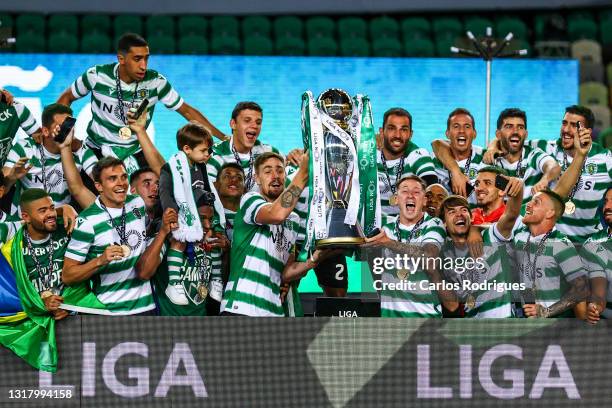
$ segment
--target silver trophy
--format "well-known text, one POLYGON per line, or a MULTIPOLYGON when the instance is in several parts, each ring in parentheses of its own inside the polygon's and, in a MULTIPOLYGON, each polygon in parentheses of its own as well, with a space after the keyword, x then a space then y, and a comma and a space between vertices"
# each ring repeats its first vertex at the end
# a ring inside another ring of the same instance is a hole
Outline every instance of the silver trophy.
MULTIPOLYGON (((341 138, 337 136, 324 125, 324 151, 326 162, 325 177, 327 185, 326 192, 326 210, 327 238, 316 240, 316 247, 351 247, 363 243, 364 239, 359 233, 356 225, 349 225, 344 223, 347 206, 351 192, 351 186, 354 168, 356 164, 349 148, 341 138)), ((320 111, 326 114, 344 131, 350 136, 351 141, 355 147, 354 139, 350 132, 349 123, 353 110, 353 104, 351 98, 345 91, 338 89, 328 89, 318 97, 317 104, 320 111)))

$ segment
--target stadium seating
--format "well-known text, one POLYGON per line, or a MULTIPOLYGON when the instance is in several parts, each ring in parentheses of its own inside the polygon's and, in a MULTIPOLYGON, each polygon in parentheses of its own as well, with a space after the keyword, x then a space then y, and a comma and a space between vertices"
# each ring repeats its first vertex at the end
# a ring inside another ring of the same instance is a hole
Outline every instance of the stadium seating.
POLYGON ((528 40, 528 32, 527 27, 523 21, 517 18, 511 17, 504 17, 499 20, 496 25, 496 32, 499 37, 505 37, 507 33, 511 32, 515 39, 528 40))
MULTIPOLYGON (((270 21, 267 17, 263 16, 248 16, 243 19, 241 25, 243 39, 247 39, 252 36, 260 36, 269 38, 271 34, 271 25, 270 21)), ((245 43, 245 53, 247 48, 245 43)))
POLYGON ((491 20, 484 18, 476 16, 472 16, 465 19, 464 27, 466 31, 470 31, 477 37, 486 35, 486 31, 487 27, 491 27, 493 30, 493 35, 495 34, 494 25, 491 20))
POLYGON ((596 82, 587 82, 580 85, 580 95, 579 97, 581 105, 608 105, 608 90, 604 84, 596 82))
POLYGON ((394 19, 389 17, 384 16, 375 18, 370 21, 370 37, 373 42, 381 38, 388 38, 397 39, 399 34, 399 26, 398 22, 394 19))
POLYGON ((170 36, 174 36, 175 32, 175 24, 173 16, 163 15, 154 15, 146 18, 146 30, 147 36, 157 35, 170 36))
POLYGON ((348 37, 350 38, 345 38, 340 41, 340 55, 347 57, 366 57, 370 55, 370 43, 366 39, 359 37, 348 37))
POLYGON ((610 127, 611 123, 610 118, 610 110, 607 106, 601 105, 587 105, 592 110, 595 117, 595 121, 594 128, 597 131, 610 127))
POLYGON ((576 41, 582 39, 586 39, 597 40, 597 24, 592 19, 582 18, 580 19, 569 19, 567 24, 568 36, 571 41, 576 41))
POLYGON ((608 128, 599 133, 598 138, 599 143, 604 147, 612 150, 612 127, 608 127, 608 128))
POLYGON ((178 33, 180 37, 194 35, 205 36, 207 35, 208 21, 204 18, 200 16, 189 15, 179 17, 178 22, 178 33))
POLYGON ((79 48, 79 42, 77 36, 63 31, 51 33, 48 40, 48 44, 47 48, 48 52, 53 53, 74 53, 78 52, 79 48))
POLYGON ((93 33, 99 33, 103 34, 108 35, 110 30, 111 25, 111 21, 110 17, 106 15, 101 15, 94 14, 83 16, 81 20, 81 30, 83 35, 93 33))
POLYGON ((243 50, 245 55, 272 55, 274 50, 273 48, 273 44, 270 38, 266 36, 255 35, 244 38, 243 45, 243 50))
POLYGON ((5 27, 3 28, 9 27, 13 27, 14 23, 12 16, 8 14, 0 13, 0 27, 5 27))
POLYGON ((45 46, 45 41, 43 36, 33 32, 25 32, 24 34, 19 34, 17 43, 16 44, 16 52, 23 53, 41 53, 46 51, 45 46))
MULTIPOLYGON (((36 34, 40 36, 44 36, 45 32, 45 20, 43 15, 37 14, 22 14, 17 17, 15 26, 17 31, 17 35, 21 36, 21 35, 25 33, 29 33, 36 34)), ((41 37, 41 41, 45 41, 41 37)))
POLYGON ((571 57, 577 59, 583 62, 597 63, 601 64, 602 60, 602 51, 601 46, 598 42, 591 40, 587 39, 584 39, 573 42, 571 46, 571 57))
POLYGON ((372 52, 373 56, 380 57, 399 57, 403 55, 402 45, 398 39, 394 38, 387 38, 383 37, 381 38, 377 38, 372 41, 372 52))
POLYGON ((430 40, 426 38, 415 38, 411 40, 405 40, 404 46, 404 50, 405 56, 410 57, 435 57, 435 48, 434 43, 430 40))
POLYGON ((432 26, 434 34, 437 40, 453 40, 457 37, 464 35, 463 25, 461 23, 459 19, 451 17, 441 17, 433 20, 432 26))
POLYGON ((176 44, 174 36, 158 33, 148 37, 147 40, 151 52, 157 54, 174 54, 176 51, 176 44))
POLYGON ((88 34, 83 35, 80 46, 81 53, 106 53, 111 52, 111 41, 109 36, 105 34, 97 32, 93 32, 88 34))
POLYGON ((119 37, 123 34, 129 32, 140 34, 143 34, 142 20, 140 16, 132 15, 117 15, 114 20, 114 30, 115 38, 119 37))
POLYGON ((306 26, 305 24, 307 38, 323 37, 328 38, 334 38, 336 30, 335 22, 331 18, 327 17, 311 17, 306 20, 306 26))
POLYGON ((50 35, 54 34, 63 33, 67 34, 71 36, 76 36, 78 33, 78 25, 79 21, 76 15, 62 14, 56 14, 49 17, 47 27, 48 25, 48 31, 50 35))
POLYGON ((423 38, 430 39, 431 35, 431 26, 430 22, 426 19, 421 17, 410 17, 402 20, 401 25, 402 38, 403 38, 405 42, 417 38, 423 38))
POLYGON ((190 34, 180 37, 178 44, 178 49, 179 53, 184 54, 194 55, 203 54, 207 54, 209 49, 208 44, 207 38, 200 35, 193 34, 190 34))
MULTIPOLYGON (((237 55, 241 54, 241 46, 240 42, 237 38, 233 36, 220 35, 218 36, 213 36, 210 43, 210 49, 212 54, 227 55, 237 55)), ((212 23, 211 28, 212 30, 212 23)))
POLYGON ((295 56, 299 56, 304 55, 305 49, 305 45, 304 41, 300 38, 288 36, 276 38, 275 48, 276 54, 280 55, 295 56))
POLYGON ((230 16, 216 16, 211 18, 210 23, 211 37, 231 37, 237 39, 239 38, 239 23, 236 17, 230 16))
POLYGON ((603 83, 605 77, 604 72, 604 68, 602 64, 589 62, 580 62, 580 83, 589 82, 599 82, 603 83))
POLYGON ((340 38, 355 37, 363 38, 367 38, 367 25, 365 20, 361 18, 357 17, 344 17, 339 20, 337 25, 338 29, 338 34, 340 38))
POLYGON ((336 41, 332 38, 326 37, 314 38, 310 38, 307 43, 308 55, 315 56, 336 56, 338 52, 338 45, 336 41))
POLYGON ((274 34, 277 40, 283 37, 302 38, 303 27, 303 23, 301 19, 295 16, 283 16, 275 19, 273 24, 274 34))

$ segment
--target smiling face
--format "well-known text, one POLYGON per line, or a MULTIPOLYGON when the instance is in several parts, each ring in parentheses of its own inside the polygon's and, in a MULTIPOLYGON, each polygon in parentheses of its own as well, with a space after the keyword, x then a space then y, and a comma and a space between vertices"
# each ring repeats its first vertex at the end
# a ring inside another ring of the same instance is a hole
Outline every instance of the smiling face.
POLYGON ((501 128, 496 131, 496 136, 500 141, 504 150, 508 151, 511 154, 515 154, 521 151, 528 134, 524 120, 519 117, 509 117, 502 120, 501 128))
POLYGON ((432 185, 428 187, 425 195, 426 199, 426 207, 425 209, 428 214, 433 217, 437 217, 442 202, 448 195, 447 191, 439 185, 432 185))
POLYGON ((450 141, 450 145, 452 150, 461 154, 467 153, 471 150, 473 141, 476 136, 476 133, 472 119, 468 114, 456 114, 449 119, 449 126, 446 132, 446 135, 450 141))
POLYGON ((555 216, 555 209, 551 198, 544 193, 538 192, 533 197, 527 204, 523 221, 524 225, 537 224, 547 219, 554 218, 555 216))
POLYGON ((471 226, 471 214, 468 208, 462 205, 454 206, 443 209, 445 212, 445 225, 448 233, 451 237, 462 236, 467 236, 468 233, 471 226))
POLYGON ((425 191, 421 183, 416 180, 409 179, 402 182, 398 187, 397 194, 397 198, 400 215, 400 220, 402 224, 409 225, 413 224, 419 220, 423 215, 423 210, 426 202, 425 191))
POLYGON ((410 120, 407 116, 403 116, 391 114, 389 115, 382 131, 383 133, 383 150, 387 151, 393 155, 401 154, 405 149, 412 136, 412 132, 410 120))
POLYGON ((24 205, 22 209, 22 218, 30 228, 39 233, 45 235, 56 230, 57 228, 57 214, 52 198, 47 196, 30 202, 24 205))
POLYGON ((260 188, 260 191, 262 195, 270 200, 274 200, 280 196, 284 189, 285 176, 284 163, 276 157, 271 157, 260 164, 256 170, 255 179, 260 188))
POLYGON ((234 143, 237 150, 243 153, 250 151, 254 145, 261 131, 262 123, 262 113, 258 111, 249 109, 245 109, 240 111, 236 118, 230 120, 230 126, 233 132, 234 138, 234 143))
POLYGON ((126 200, 128 189, 128 176, 124 166, 122 165, 117 165, 104 168, 100 173, 100 182, 95 182, 95 186, 99 193, 101 198, 106 206, 120 208, 123 206, 126 200))
POLYGON ((584 116, 573 113, 566 112, 564 116, 561 127, 560 131, 560 135, 562 148, 566 150, 570 150, 574 148, 574 139, 578 134, 577 123, 579 120, 584 128, 585 126, 586 120, 584 116))
POLYGON ((215 185, 221 198, 240 198, 244 193, 244 172, 235 168, 230 167, 226 167, 220 173, 215 185))
POLYGON ((475 182, 475 191, 477 203, 478 206, 483 207, 488 206, 496 202, 501 200, 502 195, 500 190, 495 187, 495 181, 497 174, 492 172, 479 172, 479 173, 475 182))

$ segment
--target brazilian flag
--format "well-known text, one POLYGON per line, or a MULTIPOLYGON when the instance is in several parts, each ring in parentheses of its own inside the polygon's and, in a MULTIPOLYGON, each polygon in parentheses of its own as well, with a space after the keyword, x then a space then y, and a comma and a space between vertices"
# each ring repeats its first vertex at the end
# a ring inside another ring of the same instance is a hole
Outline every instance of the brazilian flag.
MULTIPOLYGON (((13 237, 2 246, 0 257, 0 344, 12 351, 32 366, 40 370, 56 373, 58 356, 55 332, 55 321, 50 313, 45 309, 43 301, 28 277, 23 256, 23 227, 13 237)), ((83 282, 74 286, 66 287, 62 295, 66 304, 97 309, 105 309, 105 307, 89 289, 87 283, 83 282)))

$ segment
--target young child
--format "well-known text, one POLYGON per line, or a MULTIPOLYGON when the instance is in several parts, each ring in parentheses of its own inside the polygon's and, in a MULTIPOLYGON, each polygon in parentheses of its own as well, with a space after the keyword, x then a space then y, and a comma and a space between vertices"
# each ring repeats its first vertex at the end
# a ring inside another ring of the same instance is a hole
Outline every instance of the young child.
POLYGON ((183 287, 180 282, 180 272, 183 262, 187 246, 203 239, 203 233, 196 204, 206 192, 214 192, 206 171, 206 164, 212 150, 212 137, 208 130, 201 124, 191 121, 177 131, 177 145, 179 152, 173 155, 166 164, 162 167, 160 175, 160 199, 163 210, 167 208, 174 208, 178 213, 178 228, 173 231, 167 258, 169 278, 165 293, 169 300, 176 305, 185 305, 189 303, 183 287))

